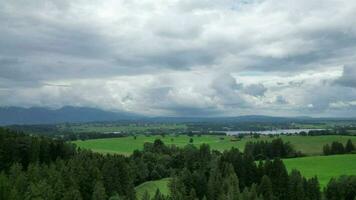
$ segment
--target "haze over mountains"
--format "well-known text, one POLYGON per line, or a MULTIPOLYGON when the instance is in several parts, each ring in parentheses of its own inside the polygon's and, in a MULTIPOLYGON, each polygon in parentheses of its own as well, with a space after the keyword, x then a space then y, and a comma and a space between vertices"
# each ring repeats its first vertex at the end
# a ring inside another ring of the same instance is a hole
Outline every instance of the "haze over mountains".
POLYGON ((41 107, 21 108, 23 107, 0 107, 0 125, 27 124, 46 124, 63 123, 67 122, 71 123, 80 122, 92 122, 115 121, 131 120, 133 121, 137 120, 155 122, 171 122, 175 123, 186 122, 239 122, 270 122, 303 121, 312 121, 329 120, 333 118, 322 118, 300 117, 278 117, 258 115, 253 115, 230 117, 177 117, 169 117, 165 116, 155 117, 150 117, 128 112, 117 112, 107 111, 95 108, 85 107, 77 107, 67 106, 57 109, 53 109, 41 107))
POLYGON ((100 109, 84 107, 75 107, 67 106, 59 109, 52 109, 40 107, 25 108, 17 107, 4 107, 0 108, 0 125, 21 124, 49 124, 53 123, 74 122, 80 122, 103 121, 128 120, 132 119, 136 119, 141 116, 130 113, 124 112, 112 112, 100 110, 100 109))

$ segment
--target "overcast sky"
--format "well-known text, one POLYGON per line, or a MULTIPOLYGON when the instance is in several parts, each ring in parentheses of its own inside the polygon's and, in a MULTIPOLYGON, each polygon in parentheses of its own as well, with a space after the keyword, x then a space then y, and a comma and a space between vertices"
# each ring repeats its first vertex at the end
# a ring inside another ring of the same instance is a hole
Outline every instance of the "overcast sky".
POLYGON ((252 115, 356 117, 356 1, 348 0, 166 0, 50 0, 0 0, 0 106, 20 106, 24 107, 39 106, 57 108, 68 105, 95 107, 107 110, 125 111, 154 116, 221 116, 252 115))

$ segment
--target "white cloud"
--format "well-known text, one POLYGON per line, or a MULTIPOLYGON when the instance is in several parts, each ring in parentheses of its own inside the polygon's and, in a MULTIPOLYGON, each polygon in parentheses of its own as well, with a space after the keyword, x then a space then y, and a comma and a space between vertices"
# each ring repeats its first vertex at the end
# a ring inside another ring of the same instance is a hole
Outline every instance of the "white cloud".
POLYGON ((123 110, 151 115, 230 115, 253 114, 296 115, 308 114, 321 116, 348 115, 356 108, 351 104, 356 98, 355 84, 356 30, 352 20, 356 17, 356 3, 346 0, 288 1, 268 0, 245 1, 181 0, 168 1, 158 0, 107 1, 85 1, 81 0, 65 1, 0 1, 0 24, 2 28, 0 39, 0 105, 35 106, 59 107, 65 105, 92 106, 106 109, 123 110), (349 106, 351 111, 335 112, 349 106))

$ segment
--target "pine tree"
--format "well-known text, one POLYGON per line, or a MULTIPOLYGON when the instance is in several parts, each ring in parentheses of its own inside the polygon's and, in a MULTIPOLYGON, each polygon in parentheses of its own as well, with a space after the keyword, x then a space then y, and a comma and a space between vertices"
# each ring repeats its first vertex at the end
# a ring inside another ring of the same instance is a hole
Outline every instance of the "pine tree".
POLYGON ((272 184, 273 193, 276 198, 280 200, 284 200, 287 199, 288 185, 288 173, 286 168, 282 161, 278 158, 272 162, 272 163, 269 167, 271 168, 267 169, 266 168, 267 175, 270 177, 272 184))
POLYGON ((252 184, 249 194, 249 200, 258 200, 259 199, 258 196, 257 192, 257 188, 256 184, 252 184))
POLYGON ((22 200, 24 199, 22 193, 20 193, 17 189, 13 187, 10 192, 9 199, 14 200, 22 200))
POLYGON ((107 198, 106 192, 103 184, 102 181, 97 181, 95 184, 92 196, 92 200, 106 200, 107 198))
POLYGON ((54 194, 52 188, 47 183, 45 180, 43 180, 38 183, 31 183, 26 193, 25 198, 26 200, 39 199, 54 199, 54 194))
POLYGON ((332 178, 328 183, 326 188, 325 189, 324 194, 325 192, 325 198, 329 200, 336 200, 338 196, 339 198, 340 196, 340 194, 338 188, 337 182, 335 178, 332 178))
POLYGON ((342 143, 340 142, 334 141, 333 143, 332 141, 331 148, 331 153, 334 154, 341 154, 345 153, 345 149, 342 143))
POLYGON ((270 178, 268 176, 264 175, 261 180, 261 182, 258 189, 258 193, 262 196, 264 200, 272 200, 274 199, 273 195, 272 184, 270 178))
POLYGON ((230 163, 227 167, 225 174, 226 174, 224 180, 223 184, 225 199, 228 200, 234 200, 239 199, 240 193, 239 185, 239 181, 237 177, 231 164, 230 163))
POLYGON ((241 195, 241 199, 244 200, 250 200, 250 195, 249 191, 247 187, 245 187, 241 195))
POLYGON ((299 171, 295 170, 292 170, 292 171, 289 178, 289 186, 288 184, 289 198, 291 200, 303 200, 305 194, 303 184, 303 179, 299 171))
POLYGON ((250 186, 253 183, 257 182, 258 176, 257 178, 258 172, 257 167, 253 156, 249 154, 245 155, 244 154, 244 159, 245 177, 245 182, 246 186, 250 186))
POLYGON ((313 177, 307 181, 307 188, 306 186, 307 193, 306 195, 308 199, 313 200, 319 200, 321 199, 321 195, 319 182, 317 178, 318 177, 313 177))
MULTIPOLYGON (((57 170, 55 165, 51 165, 49 168, 48 172, 47 172, 49 177, 48 182, 48 183, 52 185, 54 195, 55 199, 62 199, 65 191, 64 178, 62 174, 57 170)), ((63 166, 61 165, 59 164, 59 166, 63 166)))
POLYGON ((328 144, 327 144, 323 146, 323 154, 326 155, 331 155, 332 154, 330 145, 328 144))
POLYGON ((185 200, 186 193, 186 189, 184 185, 184 184, 180 178, 176 177, 172 178, 168 185, 168 186, 170 190, 170 196, 172 200, 185 200))
POLYGON ((350 139, 349 139, 346 144, 345 150, 348 154, 349 153, 355 150, 355 147, 350 139))
POLYGON ((8 179, 4 173, 0 173, 0 199, 9 199, 10 194, 9 190, 10 192, 10 187, 8 179))
POLYGON ((82 200, 82 197, 79 191, 80 190, 75 189, 71 189, 67 191, 66 191, 63 196, 63 199, 61 200, 82 200))
POLYGON ((13 165, 12 165, 9 171, 9 180, 10 184, 12 187, 11 194, 11 198, 9 199, 20 200, 24 199, 24 195, 27 190, 28 185, 27 184, 27 179, 24 172, 22 171, 22 167, 20 164, 16 163, 13 165))
POLYGON ((187 198, 185 199, 190 200, 197 200, 198 199, 196 193, 194 189, 192 188, 187 198))
POLYGON ((215 200, 219 198, 223 191, 221 186, 223 185, 223 180, 222 175, 218 166, 217 165, 210 171, 210 175, 208 183, 207 199, 210 200, 215 200))
POLYGON ((193 181, 191 172, 186 168, 185 167, 181 173, 180 178, 184 185, 186 190, 185 193, 185 194, 189 194, 191 189, 192 187, 193 189, 193 181))
POLYGON ((198 171, 194 171, 193 175, 192 173, 193 185, 193 189, 194 187, 198 198, 201 199, 206 195, 207 189, 207 179, 205 174, 204 171, 200 170, 198 171))

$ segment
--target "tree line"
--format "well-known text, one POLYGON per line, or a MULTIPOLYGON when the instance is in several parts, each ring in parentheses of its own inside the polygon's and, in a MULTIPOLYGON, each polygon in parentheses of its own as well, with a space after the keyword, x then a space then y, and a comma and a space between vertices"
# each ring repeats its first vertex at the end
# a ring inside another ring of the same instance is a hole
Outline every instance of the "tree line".
POLYGON ((323 154, 326 155, 344 154, 354 153, 355 151, 355 147, 350 138, 346 143, 346 145, 343 144, 343 143, 336 141, 332 142, 331 144, 327 144, 323 146, 323 154))
POLYGON ((296 151, 293 147, 289 142, 285 142, 280 138, 276 138, 278 139, 274 139, 271 141, 264 141, 248 142, 245 144, 244 153, 252 155, 255 159, 260 160, 260 159, 265 160, 265 159, 282 158, 287 158, 298 157, 303 156, 301 152, 296 151))

